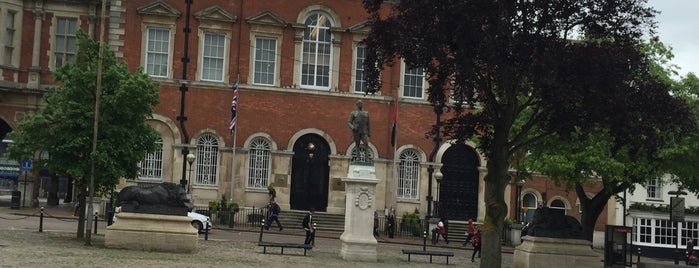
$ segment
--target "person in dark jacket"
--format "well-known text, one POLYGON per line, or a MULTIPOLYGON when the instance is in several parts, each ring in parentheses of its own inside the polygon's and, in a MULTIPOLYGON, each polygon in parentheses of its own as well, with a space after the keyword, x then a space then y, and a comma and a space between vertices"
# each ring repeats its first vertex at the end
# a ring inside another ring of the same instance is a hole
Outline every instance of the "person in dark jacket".
POLYGON ((273 198, 272 200, 271 198, 269 206, 268 204, 269 212, 269 217, 266 223, 265 230, 269 230, 270 226, 274 220, 276 222, 280 232, 281 231, 283 230, 282 224, 280 222, 278 218, 280 212, 280 208, 278 204, 277 204, 273 198))
POLYGON ((477 229, 476 234, 471 238, 471 242, 473 246, 474 247, 471 261, 474 262, 475 260, 474 261, 477 252, 478 254, 479 259, 481 256, 481 233, 480 229, 477 229))
POLYGON ((311 245, 314 243, 315 232, 315 228, 313 226, 313 215, 315 211, 316 210, 312 207, 303 219, 302 224, 302 225, 306 233, 306 237, 304 243, 304 244, 311 245))

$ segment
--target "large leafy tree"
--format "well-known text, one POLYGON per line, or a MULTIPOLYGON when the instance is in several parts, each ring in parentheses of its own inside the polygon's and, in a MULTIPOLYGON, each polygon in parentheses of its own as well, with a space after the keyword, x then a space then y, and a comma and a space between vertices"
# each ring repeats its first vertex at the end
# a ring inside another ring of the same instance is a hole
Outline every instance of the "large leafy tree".
MULTIPOLYGON (((451 1, 411 0, 382 5, 382 0, 364 0, 365 6, 370 14, 371 32, 365 40, 368 50, 366 65, 368 85, 375 89, 379 88, 379 70, 373 66, 375 62, 391 64, 399 57, 412 67, 423 67, 429 80, 428 99, 438 109, 448 106, 450 118, 443 123, 443 135, 459 142, 476 138, 480 152, 487 157, 484 197, 486 210, 483 227, 483 258, 480 267, 500 267, 500 242, 504 219, 508 211, 504 198, 504 191, 510 180, 508 173, 513 155, 535 142, 553 134, 575 133, 579 129, 588 130, 598 122, 618 122, 632 114, 634 119, 649 113, 663 113, 686 117, 686 106, 669 95, 667 87, 648 74, 648 58, 638 49, 644 34, 652 33, 655 11, 642 0, 500 1, 465 0, 451 1), (636 109, 643 103, 636 103, 637 98, 647 101, 650 96, 660 97, 653 110, 636 109), (446 105, 448 92, 455 101, 453 105, 446 105)), ((667 125, 678 122, 672 119, 667 125)))
MULTIPOLYGON (((31 158, 38 153, 44 152, 49 156, 45 159, 37 159, 38 165, 55 174, 77 178, 75 186, 83 192, 89 185, 89 178, 94 177, 95 192, 107 193, 113 190, 121 177, 136 178, 139 170, 138 164, 147 153, 155 150, 155 142, 159 136, 157 132, 145 122, 151 116, 159 99, 157 84, 139 68, 131 74, 126 63, 117 61, 114 53, 105 46, 104 50, 97 143, 96 152, 92 148, 95 109, 97 70, 99 55, 99 43, 92 39, 80 30, 77 34, 77 50, 75 62, 59 68, 54 74, 59 85, 48 90, 44 96, 45 105, 37 112, 27 116, 12 133, 13 140, 8 149, 10 157, 19 160, 31 158), (93 160, 95 164, 94 174, 90 173, 93 160)), ((82 236, 82 225, 79 225, 78 236, 82 236)))
POLYGON ((610 114, 607 118, 591 124, 585 129, 578 127, 572 132, 563 132, 548 136, 529 146, 529 154, 522 163, 525 170, 532 170, 549 176, 558 184, 575 190, 580 201, 582 214, 581 221, 585 238, 592 241, 595 223, 611 197, 627 190, 633 190, 637 184, 644 185, 650 180, 671 172, 676 183, 695 190, 699 188, 696 168, 694 164, 699 158, 699 135, 695 134, 697 120, 695 116, 699 108, 696 97, 699 90, 695 75, 691 74, 679 81, 673 80, 674 66, 668 64, 672 56, 671 50, 657 40, 651 40, 639 48, 649 59, 648 75, 653 78, 646 79, 641 91, 633 92, 630 100, 616 104, 626 112, 623 117, 610 114), (594 193, 585 192, 583 186, 589 184, 601 186, 599 191, 594 193), (679 109, 664 107, 669 105, 677 105, 679 109))

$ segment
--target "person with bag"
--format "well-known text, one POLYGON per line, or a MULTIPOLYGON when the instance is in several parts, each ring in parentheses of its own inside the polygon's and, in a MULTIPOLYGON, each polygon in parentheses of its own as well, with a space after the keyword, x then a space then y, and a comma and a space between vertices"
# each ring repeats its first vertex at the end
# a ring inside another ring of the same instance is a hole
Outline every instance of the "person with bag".
POLYGON ((306 233, 306 237, 304 243, 304 244, 308 245, 312 245, 314 243, 315 233, 315 229, 313 226, 313 215, 315 211, 315 209, 314 208, 310 208, 309 212, 304 217, 302 222, 302 226, 306 233))
POLYGON ((280 207, 279 206, 275 201, 276 200, 272 199, 271 198, 269 206, 268 204, 269 212, 269 216, 265 225, 265 230, 269 230, 270 226, 274 220, 276 222, 280 232, 281 230, 282 232, 283 228, 282 225, 279 220, 278 217, 281 211, 280 207))
POLYGON ((475 227, 474 227, 472 219, 469 219, 468 222, 468 228, 465 234, 465 239, 463 243, 463 246, 467 246, 465 245, 470 242, 475 233, 475 227))
POLYGON ((477 228, 475 235, 471 238, 471 242, 474 248, 471 260, 472 262, 476 261, 474 259, 476 255, 477 252, 478 254, 478 258, 481 258, 481 231, 478 229, 477 228))

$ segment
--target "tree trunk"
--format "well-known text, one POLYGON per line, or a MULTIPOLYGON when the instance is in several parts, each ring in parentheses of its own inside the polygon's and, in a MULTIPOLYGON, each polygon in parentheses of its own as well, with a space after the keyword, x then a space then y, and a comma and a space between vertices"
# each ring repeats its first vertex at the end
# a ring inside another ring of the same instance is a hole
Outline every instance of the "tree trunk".
POLYGON ((77 238, 84 238, 85 230, 85 219, 86 197, 88 194, 85 189, 81 189, 78 198, 79 205, 78 209, 78 213, 79 217, 78 216, 77 234, 77 238))
POLYGON ((31 207, 34 208, 39 208, 40 205, 38 197, 39 198, 41 179, 40 173, 39 171, 35 171, 33 172, 33 176, 34 182, 32 188, 31 207))
POLYGON ((591 242, 593 241, 595 226, 597 219, 604 209, 611 195, 601 191, 591 199, 586 196, 584 190, 581 185, 576 185, 576 192, 580 201, 581 209, 582 213, 581 218, 581 223, 583 235, 585 239, 591 242))
POLYGON ((502 263, 501 252, 501 244, 502 230, 504 226, 504 219, 507 215, 508 209, 504 197, 504 191, 509 179, 507 175, 508 167, 508 149, 506 135, 507 131, 503 136, 496 133, 490 155, 488 156, 487 173, 485 177, 484 198, 486 210, 485 217, 481 228, 482 242, 482 255, 480 267, 501 267, 502 263))
POLYGON ((47 205, 51 206, 55 206, 59 205, 59 199, 58 195, 59 187, 59 178, 57 174, 53 173, 52 173, 50 178, 49 193, 47 200, 47 205))
POLYGON ((67 178, 69 179, 68 180, 66 190, 66 195, 64 199, 64 203, 72 203, 73 199, 73 178, 72 176, 67 178))

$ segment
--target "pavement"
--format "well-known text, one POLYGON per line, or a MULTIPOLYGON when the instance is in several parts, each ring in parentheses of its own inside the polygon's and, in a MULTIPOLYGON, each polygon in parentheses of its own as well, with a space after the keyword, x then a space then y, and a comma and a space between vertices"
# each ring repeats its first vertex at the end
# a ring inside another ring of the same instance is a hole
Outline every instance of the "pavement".
MULTIPOLYGON (((40 199, 40 208, 23 207, 18 209, 10 209, 10 196, 0 196, 0 223, 4 220, 22 220, 23 222, 12 224, 37 227, 37 219, 42 213, 42 208, 45 219, 44 228, 52 231, 75 232, 75 223, 78 219, 74 214, 74 204, 61 202, 56 206, 46 206, 46 199, 40 199)), ((391 238, 380 236, 376 238, 379 243, 388 246, 392 245, 396 246, 405 245, 405 248, 413 248, 418 249, 425 246, 430 250, 437 248, 443 248, 440 250, 465 250, 469 257, 472 249, 471 245, 464 246, 456 241, 448 245, 442 241, 436 245, 425 244, 424 238, 398 236, 391 238)), ((240 234, 244 234, 245 238, 256 242, 261 228, 251 227, 238 227, 230 228, 226 225, 214 225, 213 230, 210 234, 203 235, 206 239, 230 241, 241 239, 240 234)), ((304 240, 305 232, 299 228, 286 228, 281 232, 273 228, 273 231, 265 231, 266 238, 281 242, 299 243, 304 240)), ((634 263, 631 267, 666 267, 675 266, 673 260, 661 259, 642 258, 640 264, 635 263, 637 256, 633 256, 634 263)), ((339 240, 341 232, 318 231, 315 237, 333 240, 339 240)), ((514 247, 502 246, 503 259, 509 259, 509 265, 513 256, 514 247)), ((106 231, 106 223, 103 219, 99 219, 95 228, 90 228, 104 235, 106 231)), ((600 249, 599 254, 604 255, 600 249)))

